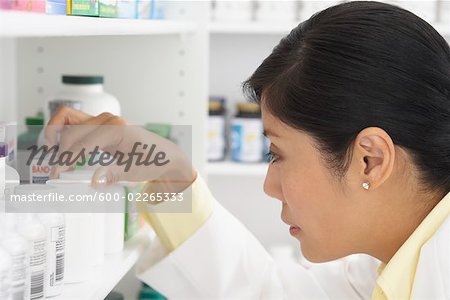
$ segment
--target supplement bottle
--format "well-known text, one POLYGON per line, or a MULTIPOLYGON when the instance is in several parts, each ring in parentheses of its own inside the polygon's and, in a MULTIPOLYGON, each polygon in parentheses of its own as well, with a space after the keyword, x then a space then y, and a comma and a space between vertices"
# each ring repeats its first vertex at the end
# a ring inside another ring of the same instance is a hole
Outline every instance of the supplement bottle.
POLYGON ((260 162, 262 159, 264 147, 263 142, 261 114, 259 105, 252 103, 246 102, 238 104, 238 111, 236 115, 232 120, 231 129, 231 157, 233 161, 242 162, 260 162))

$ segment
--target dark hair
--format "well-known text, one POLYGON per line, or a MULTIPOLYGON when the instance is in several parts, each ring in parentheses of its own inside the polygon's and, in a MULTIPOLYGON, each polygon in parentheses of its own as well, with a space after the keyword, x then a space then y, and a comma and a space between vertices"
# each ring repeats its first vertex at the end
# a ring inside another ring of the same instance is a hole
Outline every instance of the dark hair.
POLYGON ((398 7, 382 3, 369 1, 347 2, 324 10, 301 24, 284 37, 248 80, 243 85, 244 92, 249 99, 261 104, 283 122, 312 136, 332 169, 342 177, 347 170, 351 146, 360 130, 369 127, 380 127, 390 135, 394 143, 408 150, 427 188, 450 191, 450 50, 448 44, 428 23, 411 13, 398 7))

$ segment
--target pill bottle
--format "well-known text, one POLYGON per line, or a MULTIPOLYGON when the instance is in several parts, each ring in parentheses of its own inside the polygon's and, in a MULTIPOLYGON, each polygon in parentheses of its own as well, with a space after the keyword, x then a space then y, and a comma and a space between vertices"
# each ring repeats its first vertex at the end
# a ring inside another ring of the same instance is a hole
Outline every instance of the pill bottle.
POLYGON ((1 176, 5 176, 2 179, 2 189, 4 189, 0 192, 6 195, 10 195, 14 191, 14 187, 20 184, 20 177, 18 173, 14 168, 7 164, 8 159, 7 156, 8 148, 6 144, 0 142, 0 172, 1 176))
MULTIPOLYGON (((105 245, 104 241, 105 229, 105 213, 93 213, 92 216, 93 228, 91 229, 93 237, 92 238, 92 244, 91 253, 92 265, 95 266, 102 264, 104 261, 105 245)), ((75 171, 62 172, 59 176, 60 180, 77 182, 88 186, 91 184, 91 180, 95 170, 73 170, 75 171)))
POLYGON ((125 229, 125 205, 124 201, 126 193, 125 188, 119 184, 107 186, 95 189, 91 185, 91 181, 94 174, 94 169, 82 169, 62 173, 60 173, 60 179, 62 180, 78 182, 86 184, 90 193, 98 192, 107 198, 109 197, 114 198, 124 205, 119 211, 116 209, 111 207, 108 202, 103 203, 103 207, 102 211, 97 211, 93 214, 94 230, 93 228, 94 240, 93 249, 96 249, 97 255, 97 259, 94 260, 94 265, 104 262, 100 253, 109 254, 117 253, 123 250, 125 229))
POLYGON ((46 123, 60 105, 70 106, 91 115, 95 116, 105 112, 109 112, 115 115, 121 115, 121 110, 119 101, 112 95, 105 92, 103 86, 104 80, 103 76, 77 75, 62 75, 62 81, 63 85, 60 91, 54 96, 47 100, 45 107, 46 108, 45 117, 46 123))
POLYGON ((12 260, 9 254, 5 250, 0 247, 0 299, 9 299, 9 298, 11 294, 10 285, 11 268, 12 264, 12 260))
POLYGON ((219 161, 224 159, 225 151, 225 110, 223 102, 215 100, 209 100, 209 110, 207 140, 207 156, 209 161, 219 161))
POLYGON ((259 162, 262 160, 264 147, 263 143, 262 134, 263 129, 262 124, 260 107, 256 103, 244 102, 237 105, 238 112, 231 122, 231 157, 233 161, 240 162, 259 162))
MULTIPOLYGON (((27 240, 28 244, 29 262, 28 261, 29 271, 27 274, 25 288, 25 299, 45 299, 45 285, 47 250, 47 236, 45 228, 34 213, 20 213, 17 227, 20 234, 27 240)), ((15 194, 22 195, 28 194, 28 190, 22 192, 19 188, 23 186, 17 186, 15 190, 15 194)))
MULTIPOLYGON (((49 297, 60 295, 62 292, 64 281, 65 248, 65 218, 63 213, 40 213, 38 216, 40 221, 45 227, 47 235, 47 269, 44 282, 45 284, 46 296, 49 297)), ((55 187, 54 191, 56 191, 55 187)))
POLYGON ((0 240, 0 246, 10 255, 12 263, 10 273, 10 288, 11 300, 23 300, 25 291, 27 273, 29 268, 28 259, 28 245, 27 240, 22 237, 16 230, 17 220, 17 214, 10 213, 0 214, 0 227, 4 229, 3 237, 0 240))
MULTIPOLYGON (((88 281, 92 278, 93 272, 93 261, 92 257, 93 241, 93 214, 89 212, 68 212, 64 214, 65 222, 65 249, 64 272, 64 283, 75 283, 88 281)), ((59 179, 53 179, 46 182, 46 186, 50 186, 56 188, 56 193, 68 199, 71 195, 84 194, 88 193, 87 185, 83 184, 66 182, 59 179)))

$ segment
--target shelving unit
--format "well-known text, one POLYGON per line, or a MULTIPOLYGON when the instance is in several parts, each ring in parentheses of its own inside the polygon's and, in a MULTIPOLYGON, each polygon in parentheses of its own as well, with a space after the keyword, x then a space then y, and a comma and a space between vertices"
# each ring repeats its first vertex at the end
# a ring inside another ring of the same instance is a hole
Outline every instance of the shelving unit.
POLYGON ((288 23, 274 24, 257 22, 247 23, 227 23, 211 22, 208 27, 211 34, 234 34, 257 35, 278 35, 287 34, 294 28, 299 24, 297 23, 288 23))
POLYGON ((93 275, 91 279, 85 282, 80 283, 66 284, 64 286, 63 293, 54 299, 57 300, 95 300, 104 299, 114 287, 135 264, 146 248, 154 237, 154 233, 150 228, 146 227, 139 231, 134 237, 125 243, 124 250, 120 253, 106 255, 103 264, 94 268, 93 275))
POLYGON ((42 106, 44 101, 56 93, 60 88, 61 74, 102 74, 105 78, 105 90, 118 98, 122 107, 122 115, 132 124, 144 124, 148 122, 158 122, 191 126, 192 146, 188 145, 193 162, 199 169, 203 168, 205 154, 204 139, 202 134, 206 121, 208 90, 208 33, 203 23, 207 24, 209 10, 206 2, 168 2, 166 12, 168 20, 138 20, 67 16, 59 16, 17 11, 0 11, 0 64, 2 71, 0 75, 0 119, 7 121, 15 120, 21 125, 26 116, 34 115, 42 106))
MULTIPOLYGON (((221 53, 213 58, 212 66, 218 74, 217 84, 232 85, 230 94, 238 91, 239 86, 229 83, 250 75, 260 62, 255 57, 261 58, 266 57, 282 36, 290 32, 298 23, 273 24, 257 23, 209 23, 209 1, 167 1, 171 4, 169 20, 132 20, 50 15, 0 10, 0 119, 22 123, 25 116, 33 115, 42 105, 43 101, 59 89, 59 80, 62 73, 91 74, 103 74, 105 78, 105 90, 116 96, 121 103, 123 116, 132 123, 143 124, 150 121, 177 124, 186 124, 192 126, 192 160, 197 169, 203 170, 221 185, 224 179, 229 182, 223 195, 229 195, 228 186, 242 189, 243 185, 249 185, 249 189, 261 190, 261 185, 268 168, 267 163, 245 164, 230 162, 206 163, 204 129, 206 118, 209 79, 208 62, 211 49, 221 53), (243 182, 242 176, 248 177, 243 182), (124 85, 125 81, 133 83, 124 85)), ((54 300, 102 300, 133 266, 151 239, 144 231, 126 244, 124 251, 120 254, 107 256, 103 265, 96 268, 92 280, 78 284, 67 284, 62 295, 54 300)), ((436 29, 450 40, 450 25, 436 24, 436 29)), ((237 207, 241 208, 242 199, 237 196, 232 198, 238 203, 237 207)), ((240 196, 257 199, 260 195, 250 195, 246 193, 240 196)), ((263 232, 274 232, 270 225, 263 232)), ((272 213, 273 206, 265 211, 272 213)), ((240 100, 233 93, 233 100, 240 100)))
POLYGON ((196 23, 185 21, 151 20, 137 20, 73 16, 51 15, 27 12, 5 11, 0 11, 0 37, 62 37, 79 36, 144 35, 173 34, 179 34, 192 33, 196 31, 197 27, 196 23))
MULTIPOLYGON (((282 23, 278 23, 248 22, 235 23, 215 22, 210 22, 208 25, 208 29, 211 34, 216 35, 284 35, 288 34, 291 30, 297 26, 301 21, 296 22, 282 23)), ((446 37, 450 38, 450 24, 434 23, 433 26, 440 34, 446 37)))
MULTIPOLYGON (((189 142, 182 146, 192 158, 193 164, 201 171, 206 160, 204 138, 208 93, 208 76, 209 36, 206 26, 209 15, 209 3, 202 1, 167 1, 166 20, 138 20, 67 16, 58 16, 16 11, 0 11, 0 120, 23 124, 24 118, 35 114, 42 107, 45 100, 53 96, 61 87, 61 74, 88 74, 103 75, 105 79, 104 89, 118 98, 122 109, 122 116, 132 124, 142 125, 148 122, 188 125, 189 131, 177 137, 180 143, 189 142)), ((146 233, 142 233, 126 243, 124 251, 115 255, 107 255, 103 264, 95 268, 92 280, 77 284, 66 284, 61 295, 54 300, 103 300, 127 273, 136 282, 135 276, 130 271, 150 241, 146 233)), ((140 288, 138 282, 131 293, 140 288)))

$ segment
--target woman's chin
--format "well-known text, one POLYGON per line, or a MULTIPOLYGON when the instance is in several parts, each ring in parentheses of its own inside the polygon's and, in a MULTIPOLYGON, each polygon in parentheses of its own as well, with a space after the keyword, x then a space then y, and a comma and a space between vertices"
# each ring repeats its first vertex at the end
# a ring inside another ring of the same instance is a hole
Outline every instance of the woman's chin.
POLYGON ((344 256, 342 256, 338 255, 327 252, 322 249, 322 250, 315 249, 311 249, 307 247, 302 247, 302 245, 300 245, 301 250, 303 257, 307 260, 312 263, 323 263, 335 260, 340 258, 344 256))

